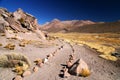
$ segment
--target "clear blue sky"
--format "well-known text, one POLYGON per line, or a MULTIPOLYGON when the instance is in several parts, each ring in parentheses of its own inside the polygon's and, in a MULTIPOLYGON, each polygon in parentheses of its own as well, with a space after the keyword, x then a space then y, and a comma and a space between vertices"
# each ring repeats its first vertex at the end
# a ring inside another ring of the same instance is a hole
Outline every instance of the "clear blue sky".
POLYGON ((39 23, 42 24, 46 22, 50 21, 55 18, 57 18, 61 20, 84 20, 101 21, 116 21, 120 19, 120 0, 0 0, 0 7, 2 7, 6 8, 11 12, 12 12, 18 9, 18 8, 22 8, 24 11, 33 15, 37 18, 39 23))

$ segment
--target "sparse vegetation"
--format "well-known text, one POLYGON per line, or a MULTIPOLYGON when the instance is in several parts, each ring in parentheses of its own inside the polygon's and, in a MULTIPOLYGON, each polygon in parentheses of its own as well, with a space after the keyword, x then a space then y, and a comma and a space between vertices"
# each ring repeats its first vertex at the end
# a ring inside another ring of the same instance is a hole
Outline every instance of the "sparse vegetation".
POLYGON ((12 54, 8 54, 0 55, 0 67, 9 68, 13 68, 13 71, 17 73, 18 75, 22 75, 24 72, 24 71, 28 69, 30 65, 30 63, 29 59, 25 56, 21 54, 11 53, 12 54))
POLYGON ((27 40, 23 39, 19 44, 19 46, 24 47, 26 47, 24 46, 33 42, 31 40, 27 40))
POLYGON ((83 44, 89 46, 89 47, 94 49, 101 53, 102 53, 100 57, 110 60, 116 61, 118 59, 110 54, 116 51, 116 48, 120 47, 120 34, 116 33, 98 33, 100 34, 96 33, 90 33, 92 34, 86 33, 64 33, 66 34, 62 33, 51 33, 52 36, 59 37, 67 41, 68 42, 72 42, 80 44, 83 44), (103 56, 104 54, 104 58, 103 56), (105 57, 106 56, 108 57, 105 57))
POLYGON ((5 33, 1 33, 1 36, 5 36, 5 33))
POLYGON ((28 64, 26 65, 30 66, 30 62, 28 58, 25 56, 21 54, 13 53, 9 54, 0 55, 0 67, 10 67, 23 66, 24 64, 28 64))
POLYGON ((1 46, 2 46, 1 42, 0 45, 1 46))
POLYGON ((4 48, 11 49, 9 50, 14 50, 15 49, 15 45, 11 43, 7 44, 4 48))

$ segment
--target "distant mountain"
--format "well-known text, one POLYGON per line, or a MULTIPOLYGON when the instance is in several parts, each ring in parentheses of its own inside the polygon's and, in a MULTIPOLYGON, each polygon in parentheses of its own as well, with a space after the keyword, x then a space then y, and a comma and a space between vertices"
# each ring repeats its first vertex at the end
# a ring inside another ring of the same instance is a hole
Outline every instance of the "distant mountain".
POLYGON ((61 21, 57 19, 54 19, 54 20, 46 24, 42 25, 42 29, 49 32, 74 32, 89 33, 99 33, 114 32, 120 32, 120 21, 112 22, 95 22, 88 20, 77 20, 65 21, 61 21))
POLYGON ((105 23, 101 22, 103 23, 98 23, 90 25, 86 25, 79 27, 71 29, 69 32, 75 32, 88 33, 110 33, 108 32, 113 33, 119 33, 120 31, 120 22, 118 21, 114 22, 103 22, 105 23))
POLYGON ((61 21, 57 19, 55 19, 53 20, 52 21, 48 23, 48 21, 46 24, 42 25, 42 29, 47 31, 50 32, 60 32, 58 31, 63 32, 69 31, 76 28, 77 28, 81 26, 94 24, 96 23, 89 20, 77 20, 65 21, 61 21))

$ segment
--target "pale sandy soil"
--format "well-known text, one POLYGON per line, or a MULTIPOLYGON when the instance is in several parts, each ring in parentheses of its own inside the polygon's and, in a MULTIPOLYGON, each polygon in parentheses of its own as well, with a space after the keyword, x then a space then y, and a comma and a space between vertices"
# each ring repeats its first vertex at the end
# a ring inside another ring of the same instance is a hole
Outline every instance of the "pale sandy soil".
MULTIPOLYGON (((44 64, 41 68, 39 68, 38 72, 32 73, 31 75, 24 77, 24 79, 22 80, 120 80, 120 62, 119 60, 115 62, 111 61, 108 61, 98 57, 98 53, 95 51, 85 46, 71 45, 69 43, 65 42, 62 40, 57 40, 50 42, 44 42, 44 45, 40 45, 28 44, 27 46, 23 47, 19 47, 18 45, 19 41, 13 40, 12 40, 16 45, 16 46, 15 50, 11 51, 3 48, 4 44, 1 48, 0 46, 0 54, 10 53, 14 52, 19 53, 21 53, 27 56, 30 60, 32 64, 30 70, 36 65, 32 62, 37 58, 45 58, 46 56, 47 55, 56 51, 57 49, 56 55, 53 57, 49 59, 48 63, 44 64), (88 65, 91 71, 92 72, 90 76, 85 78, 83 77, 79 77, 72 75, 71 76, 67 78, 63 78, 59 76, 61 70, 63 66, 60 64, 65 64, 69 57, 69 55, 73 53, 73 49, 74 49, 76 58, 76 60, 82 58, 88 65), (64 47, 60 49, 60 50, 58 49, 62 46, 64 47), (51 45, 48 45, 49 44, 51 45), (58 45, 55 45, 56 44, 58 45)), ((10 70, 12 69, 10 68, 0 68, 0 80, 12 80, 12 78, 16 76, 16 74, 10 70)), ((6 39, 2 37, 1 36, 0 43, 7 44, 5 43, 10 41, 6 39)))

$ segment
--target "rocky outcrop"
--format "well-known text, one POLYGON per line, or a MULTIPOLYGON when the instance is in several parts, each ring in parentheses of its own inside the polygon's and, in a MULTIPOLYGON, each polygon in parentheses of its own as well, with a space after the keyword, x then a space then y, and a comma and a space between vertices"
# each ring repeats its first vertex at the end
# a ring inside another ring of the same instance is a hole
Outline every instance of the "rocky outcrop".
POLYGON ((12 34, 8 32, 11 32, 15 33, 20 32, 24 32, 22 33, 29 32, 33 32, 37 34, 41 39, 45 39, 45 35, 44 34, 39 28, 40 27, 38 23, 37 24, 37 19, 33 16, 29 14, 24 12, 22 9, 18 9, 18 10, 12 13, 8 12, 7 9, 1 8, 0 9, 0 32, 4 32, 10 34, 12 34))

